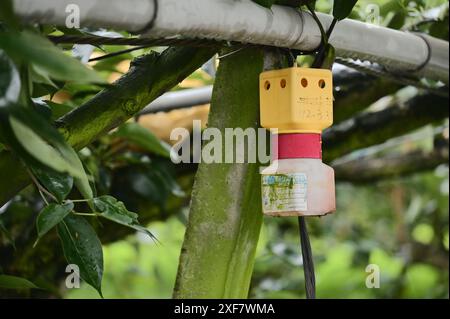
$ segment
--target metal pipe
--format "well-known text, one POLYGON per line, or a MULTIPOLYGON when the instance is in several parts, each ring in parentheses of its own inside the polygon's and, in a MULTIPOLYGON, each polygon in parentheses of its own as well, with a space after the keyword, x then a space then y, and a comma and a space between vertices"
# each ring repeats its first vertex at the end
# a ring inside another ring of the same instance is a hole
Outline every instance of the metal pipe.
MULTIPOLYGON (((313 50, 319 46, 321 38, 318 26, 309 13, 302 12, 285 6, 273 6, 270 10, 256 4, 250 0, 192 0, 186 1, 172 0, 81 0, 14 0, 15 12, 25 21, 64 25, 67 17, 66 9, 68 4, 77 4, 80 8, 81 26, 114 28, 132 31, 141 31, 145 37, 172 37, 177 36, 235 41, 305 50, 313 50)), ((393 72, 403 72, 426 77, 449 84, 449 47, 448 42, 430 37, 399 31, 347 19, 338 23, 330 40, 335 47, 338 56, 371 61, 381 64, 393 72)), ((325 27, 331 23, 332 17, 324 14, 318 14, 325 27)))
MULTIPOLYGON (((211 103, 211 97, 212 99, 213 85, 203 87, 186 89, 165 93, 147 106, 138 114, 140 115, 151 114, 161 112, 167 112, 172 110, 192 107, 211 103)), ((367 76, 359 72, 337 63, 333 66, 333 81, 336 88, 343 86, 348 86, 355 82, 367 80, 367 76)), ((339 94, 336 91, 335 94, 339 94)))
POLYGON ((163 112, 167 112, 176 109, 184 108, 206 104, 210 103, 212 94, 213 87, 212 85, 199 88, 187 89, 166 93, 152 102, 139 113, 141 115, 152 113, 163 112))
POLYGON ((89 27, 110 28, 122 30, 134 31, 142 29, 153 15, 155 8, 153 1, 147 0, 129 0, 125 1, 115 0, 13 0, 14 11, 24 22, 29 24, 38 23, 52 24, 62 26, 66 26, 67 19, 74 18, 79 12, 79 21, 81 27, 89 27))

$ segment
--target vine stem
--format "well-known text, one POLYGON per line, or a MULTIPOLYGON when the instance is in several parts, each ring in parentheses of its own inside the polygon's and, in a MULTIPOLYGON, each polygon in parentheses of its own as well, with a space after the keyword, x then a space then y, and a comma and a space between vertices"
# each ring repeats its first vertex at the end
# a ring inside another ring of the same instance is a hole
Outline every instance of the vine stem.
POLYGON ((94 213, 81 213, 73 212, 74 215, 83 216, 97 217, 98 215, 94 213))
POLYGON ((49 203, 41 190, 41 189, 38 188, 38 191, 40 195, 44 202, 45 202, 46 206, 49 206, 49 203))
POLYGON ((91 199, 80 199, 76 200, 68 200, 64 201, 65 203, 69 202, 76 203, 80 203, 89 202, 93 200, 91 199))

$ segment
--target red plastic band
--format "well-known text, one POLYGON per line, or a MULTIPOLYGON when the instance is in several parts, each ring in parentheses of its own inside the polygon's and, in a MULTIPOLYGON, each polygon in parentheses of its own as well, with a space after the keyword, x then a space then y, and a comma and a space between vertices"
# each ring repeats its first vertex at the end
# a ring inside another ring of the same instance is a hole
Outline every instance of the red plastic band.
POLYGON ((322 143, 321 134, 297 133, 292 134, 281 134, 273 137, 272 143, 276 143, 278 136, 278 151, 277 149, 277 145, 273 145, 275 152, 275 158, 278 159, 306 158, 322 159, 322 143))

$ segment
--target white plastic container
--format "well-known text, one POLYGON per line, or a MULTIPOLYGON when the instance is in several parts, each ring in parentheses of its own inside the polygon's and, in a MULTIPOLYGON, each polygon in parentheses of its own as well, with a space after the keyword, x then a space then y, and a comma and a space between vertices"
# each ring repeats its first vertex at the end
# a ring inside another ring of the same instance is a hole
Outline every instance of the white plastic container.
POLYGON ((336 211, 334 171, 330 166, 324 164, 321 159, 309 158, 295 158, 293 159, 282 159, 274 160, 271 165, 262 170, 262 205, 264 214, 272 216, 322 216, 336 211))

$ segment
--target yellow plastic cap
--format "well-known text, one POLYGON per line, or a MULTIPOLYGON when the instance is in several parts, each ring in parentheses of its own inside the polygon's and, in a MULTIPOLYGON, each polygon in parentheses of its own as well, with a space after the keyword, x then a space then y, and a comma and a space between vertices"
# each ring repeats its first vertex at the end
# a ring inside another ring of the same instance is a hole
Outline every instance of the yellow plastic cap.
POLYGON ((318 69, 293 67, 295 68, 289 68, 264 72, 260 74, 260 106, 261 126, 270 129, 278 129, 278 133, 320 133, 326 128, 332 125, 333 121, 333 92, 332 71, 325 69, 318 69))

